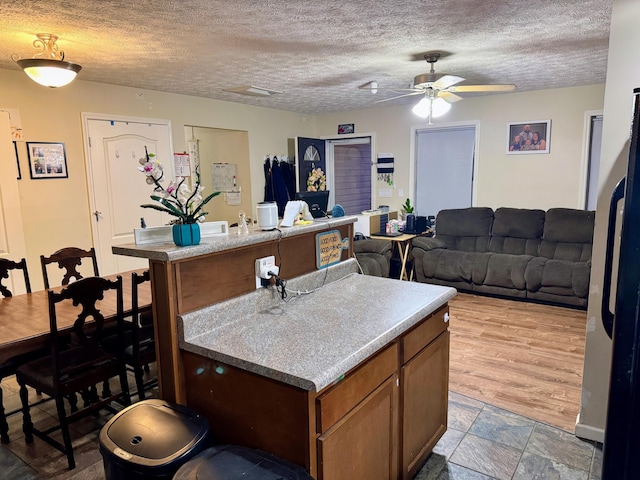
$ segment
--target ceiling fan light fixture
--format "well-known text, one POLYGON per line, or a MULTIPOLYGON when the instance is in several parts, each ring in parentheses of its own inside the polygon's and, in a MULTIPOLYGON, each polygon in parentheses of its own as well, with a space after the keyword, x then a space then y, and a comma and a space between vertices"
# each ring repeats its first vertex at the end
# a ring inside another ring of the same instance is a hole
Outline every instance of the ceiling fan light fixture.
POLYGON ((429 117, 430 111, 430 100, 425 96, 412 108, 412 112, 421 118, 425 118, 429 117))
POLYGON ((32 80, 41 85, 52 88, 62 87, 72 82, 82 67, 80 65, 70 62, 64 60, 64 53, 59 50, 57 43, 58 36, 50 34, 36 34, 37 39, 33 43, 34 47, 41 49, 41 52, 37 54, 31 59, 19 59, 18 54, 13 54, 12 58, 20 67, 32 80))
POLYGON ((431 116, 434 118, 437 118, 446 114, 451 108, 451 104, 447 102, 442 98, 439 97, 433 100, 431 116))
POLYGON ((435 118, 445 115, 450 109, 452 105, 441 98, 435 98, 424 96, 412 109, 413 113, 422 118, 435 118))

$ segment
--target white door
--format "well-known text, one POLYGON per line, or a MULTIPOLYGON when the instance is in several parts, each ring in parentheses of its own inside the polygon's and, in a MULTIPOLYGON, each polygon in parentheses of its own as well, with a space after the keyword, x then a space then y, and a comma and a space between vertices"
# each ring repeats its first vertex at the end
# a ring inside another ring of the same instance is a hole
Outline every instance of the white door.
POLYGON ((147 227, 165 225, 170 219, 160 212, 150 209, 143 209, 139 205, 157 203, 149 198, 154 189, 145 182, 145 176, 138 171, 139 159, 144 156, 146 147, 163 165, 167 182, 174 178, 170 121, 129 118, 108 118, 102 115, 82 114, 85 133, 85 143, 93 237, 101 275, 107 275, 148 266, 148 260, 112 254, 112 245, 134 243, 134 228, 140 228, 142 217, 147 227))

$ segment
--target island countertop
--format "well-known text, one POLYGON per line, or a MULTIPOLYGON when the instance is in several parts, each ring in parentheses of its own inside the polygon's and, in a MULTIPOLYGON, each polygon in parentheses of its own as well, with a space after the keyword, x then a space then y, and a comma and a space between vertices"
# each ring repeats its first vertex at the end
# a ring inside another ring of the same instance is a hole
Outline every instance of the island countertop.
MULTIPOLYGON (((306 295, 290 296, 288 302, 278 300, 261 309, 250 299, 242 297, 194 311, 180 317, 180 348, 255 373, 307 390, 317 392, 339 380, 343 375, 449 301, 456 293, 455 288, 389 279, 351 273, 306 295)), ((315 272, 316 277, 325 273, 315 272)))
POLYGON ((289 227, 284 227, 264 232, 254 225, 248 234, 239 235, 234 231, 227 234, 203 238, 198 245, 178 247, 173 242, 149 244, 124 244, 111 246, 113 253, 126 256, 144 258, 159 261, 175 261, 212 253, 226 251, 270 241, 274 241, 284 238, 312 232, 316 232, 349 224, 354 223, 358 217, 350 216, 315 219, 312 224, 289 227))

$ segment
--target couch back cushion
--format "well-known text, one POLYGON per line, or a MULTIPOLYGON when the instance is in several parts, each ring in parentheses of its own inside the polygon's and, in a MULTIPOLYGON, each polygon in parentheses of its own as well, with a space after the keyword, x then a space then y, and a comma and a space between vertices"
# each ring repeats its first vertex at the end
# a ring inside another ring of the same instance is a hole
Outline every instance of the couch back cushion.
POLYGON ((471 207, 462 209, 451 209, 441 210, 438 214, 436 220, 436 236, 445 243, 448 249, 470 252, 484 252, 488 251, 489 238, 493 221, 493 209, 485 207, 471 207))
POLYGON ((544 210, 530 209, 504 208, 498 208, 494 214, 494 220, 492 230, 492 235, 489 245, 489 251, 497 253, 501 253, 517 255, 526 255, 537 256, 544 229, 545 214, 544 210))
POLYGON ((543 239, 541 243, 539 255, 548 258, 575 262, 580 261, 585 262, 591 259, 595 212, 574 209, 560 208, 554 208, 548 210, 545 216, 543 239))

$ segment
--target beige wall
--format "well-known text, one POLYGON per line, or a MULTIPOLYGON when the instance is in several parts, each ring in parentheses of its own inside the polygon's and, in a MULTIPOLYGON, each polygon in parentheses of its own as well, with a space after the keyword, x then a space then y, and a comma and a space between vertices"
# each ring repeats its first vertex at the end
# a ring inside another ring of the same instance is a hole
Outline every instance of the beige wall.
POLYGON ((43 288, 39 270, 39 254, 49 254, 62 247, 71 245, 87 248, 92 245, 88 199, 82 138, 81 112, 87 112, 164 119, 172 121, 174 151, 188 151, 183 126, 190 125, 248 131, 249 151, 252 173, 250 187, 254 201, 262 200, 264 184, 263 163, 265 154, 279 154, 288 152, 288 138, 298 135, 311 136, 315 134, 314 118, 297 114, 227 102, 77 80, 69 86, 58 89, 48 89, 37 85, 19 71, 0 70, 0 107, 5 108, 16 108, 20 111, 25 141, 52 141, 65 143, 69 175, 69 179, 33 180, 29 178, 25 144, 18 145, 23 178, 18 182, 26 241, 27 259, 32 276, 33 289, 43 288))
POLYGON ((575 432, 586 438, 602 441, 606 415, 611 348, 611 342, 603 328, 600 314, 608 211, 611 194, 617 183, 626 173, 628 154, 629 131, 633 107, 632 93, 634 88, 640 87, 640 60, 631 45, 636 45, 640 40, 640 30, 636 27, 640 16, 640 3, 635 0, 614 0, 612 13, 604 107, 604 114, 598 198, 592 266, 581 409, 575 432))
MULTIPOLYGON (((479 121, 479 151, 477 156, 476 205, 494 207, 506 206, 524 208, 547 208, 556 207, 583 208, 585 183, 582 172, 583 156, 583 132, 585 112, 603 109, 604 84, 581 87, 468 98, 455 104, 447 115, 433 121, 436 126, 467 121, 479 121), (507 123, 549 119, 551 123, 550 153, 537 155, 506 155, 507 123)), ((392 152, 395 156, 394 195, 392 199, 377 197, 375 204, 389 204, 397 210, 411 189, 409 174, 411 127, 423 125, 411 111, 411 104, 324 115, 317 117, 319 135, 334 135, 338 124, 354 122, 356 132, 376 132, 376 152, 392 152), (405 195, 399 195, 401 189, 405 195)), ((388 188, 383 184, 377 184, 378 188, 388 188)))

